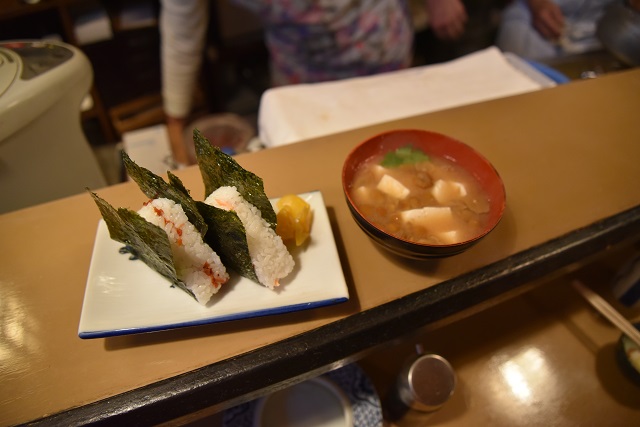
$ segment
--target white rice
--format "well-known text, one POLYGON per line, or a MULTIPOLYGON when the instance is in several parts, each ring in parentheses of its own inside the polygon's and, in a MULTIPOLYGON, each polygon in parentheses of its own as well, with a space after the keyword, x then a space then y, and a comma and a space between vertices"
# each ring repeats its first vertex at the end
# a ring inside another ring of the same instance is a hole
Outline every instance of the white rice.
POLYGON ((137 212, 149 222, 162 228, 167 234, 171 243, 172 254, 178 278, 185 283, 186 287, 194 293, 198 302, 203 305, 207 304, 213 294, 217 293, 223 283, 228 280, 229 276, 219 257, 211 247, 205 244, 200 233, 189 221, 180 204, 165 198, 158 198, 147 203, 137 212))
POLYGON ((205 199, 205 203, 224 210, 236 212, 246 230, 246 234, 250 258, 259 281, 263 285, 271 289, 279 285, 279 280, 287 276, 293 270, 294 261, 282 240, 262 217, 260 210, 245 200, 239 193, 235 187, 220 187, 212 193, 205 199))

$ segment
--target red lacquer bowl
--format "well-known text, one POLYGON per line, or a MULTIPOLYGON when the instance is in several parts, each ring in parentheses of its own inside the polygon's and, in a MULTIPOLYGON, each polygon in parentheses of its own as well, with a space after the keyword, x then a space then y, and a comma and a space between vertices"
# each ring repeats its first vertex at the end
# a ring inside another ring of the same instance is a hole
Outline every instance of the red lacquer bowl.
POLYGON ((478 242, 496 227, 503 215, 506 204, 506 194, 503 182, 497 171, 487 159, 468 145, 442 134, 423 130, 407 129, 384 132, 367 139, 352 150, 345 161, 342 172, 342 185, 348 206, 353 217, 362 230, 381 246, 398 255, 414 259, 423 259, 456 255, 466 250, 478 242), (353 202, 350 192, 355 173, 362 164, 375 155, 386 153, 407 145, 411 145, 431 156, 446 158, 460 166, 470 173, 487 193, 490 201, 490 209, 486 225, 479 234, 468 240, 454 244, 436 245, 425 244, 402 239, 383 231, 368 220, 353 202))

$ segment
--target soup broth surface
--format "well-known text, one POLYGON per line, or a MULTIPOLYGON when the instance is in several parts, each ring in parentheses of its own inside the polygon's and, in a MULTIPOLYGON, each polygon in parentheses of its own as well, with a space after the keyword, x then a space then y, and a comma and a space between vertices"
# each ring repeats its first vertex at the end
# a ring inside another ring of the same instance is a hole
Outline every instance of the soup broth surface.
POLYGON ((361 213, 372 223, 388 233, 403 239, 424 244, 443 245, 463 242, 477 236, 484 228, 488 220, 489 200, 487 195, 470 173, 448 159, 429 155, 428 159, 391 167, 380 166, 385 155, 380 155, 371 158, 356 171, 351 189, 351 198, 361 213))

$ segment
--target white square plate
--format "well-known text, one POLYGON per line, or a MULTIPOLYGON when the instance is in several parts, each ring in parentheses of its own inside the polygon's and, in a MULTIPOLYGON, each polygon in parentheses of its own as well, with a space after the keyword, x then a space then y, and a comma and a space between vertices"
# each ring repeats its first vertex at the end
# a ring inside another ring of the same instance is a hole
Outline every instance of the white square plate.
POLYGON ((181 290, 172 286, 169 281, 138 260, 129 260, 130 254, 120 254, 119 250, 124 244, 111 239, 104 220, 99 221, 86 287, 78 333, 81 338, 96 338, 164 330, 303 310, 345 302, 349 297, 333 234, 322 195, 318 190, 298 195, 310 204, 313 214, 313 220, 310 239, 301 247, 291 251, 297 266, 291 274, 282 280, 276 291, 270 290, 230 270, 231 278, 205 307, 181 290))

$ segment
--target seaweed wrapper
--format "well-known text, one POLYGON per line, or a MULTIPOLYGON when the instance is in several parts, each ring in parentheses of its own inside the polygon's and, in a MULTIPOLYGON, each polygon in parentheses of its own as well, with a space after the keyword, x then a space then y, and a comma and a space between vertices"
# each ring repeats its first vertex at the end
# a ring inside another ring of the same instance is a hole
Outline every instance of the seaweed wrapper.
POLYGON ((174 285, 186 292, 195 299, 195 295, 189 290, 183 282, 178 279, 173 260, 170 242, 165 231, 159 227, 148 222, 136 212, 123 208, 115 209, 107 202, 94 193, 90 192, 102 215, 108 228, 111 238, 126 245, 126 250, 136 257, 143 261, 146 265, 166 278, 174 285))
POLYGON ((263 217, 275 231, 277 221, 275 212, 264 190, 263 180, 251 172, 244 169, 230 156, 224 153, 218 148, 212 145, 202 134, 199 130, 194 129, 193 137, 198 165, 202 176, 205 189, 205 198, 217 189, 223 186, 234 186, 244 199, 260 210, 263 217))
POLYGON ((259 283, 259 281, 252 263, 249 251, 246 235, 246 230, 237 214, 232 211, 227 211, 207 204, 203 202, 196 202, 199 209, 208 224, 208 230, 204 238, 207 244, 211 246, 220 257, 224 265, 234 270, 241 275, 259 283))
POLYGON ((170 199, 177 203, 181 204, 188 218, 200 232, 204 240, 220 257, 224 265, 234 270, 243 276, 253 280, 258 281, 249 253, 245 229, 236 213, 223 210, 192 199, 189 191, 178 177, 169 171, 167 172, 168 183, 150 171, 138 165, 128 157, 125 152, 123 159, 127 171, 147 197, 154 198, 162 197, 170 199))
POLYGON ((129 175, 138 185, 140 189, 145 195, 151 199, 162 198, 167 198, 181 205, 186 215, 189 220, 203 236, 207 233, 207 223, 199 212, 195 202, 179 178, 168 171, 169 183, 165 182, 163 179, 147 169, 138 165, 123 151, 122 156, 124 165, 129 175))
MULTIPOLYGON (((237 214, 232 211, 228 211, 212 206, 200 201, 195 201, 197 208, 207 224, 207 231, 203 236, 204 240, 220 257, 224 265, 234 270, 241 275, 257 282, 259 282, 249 254, 249 250, 246 235, 246 230, 237 214)), ((188 191, 177 177, 170 172, 168 172, 169 183, 175 188, 187 194, 188 191)))

